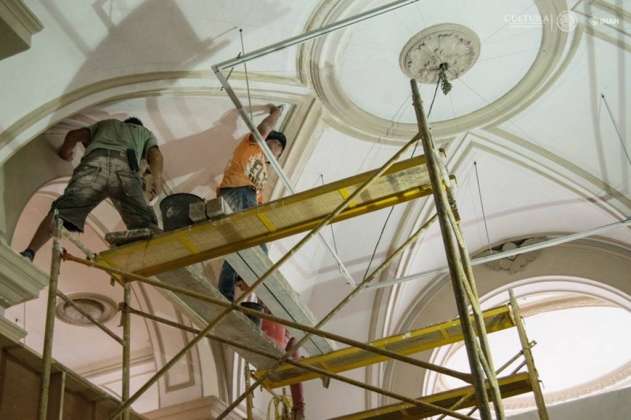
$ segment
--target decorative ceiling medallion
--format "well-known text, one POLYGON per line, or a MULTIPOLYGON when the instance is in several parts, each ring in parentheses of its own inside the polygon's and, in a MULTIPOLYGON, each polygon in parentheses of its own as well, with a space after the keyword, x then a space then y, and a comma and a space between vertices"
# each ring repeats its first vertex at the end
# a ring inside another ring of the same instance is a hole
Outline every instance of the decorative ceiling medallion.
MULTIPOLYGON (((340 79, 342 61, 338 58, 347 56, 352 45, 357 45, 356 30, 334 32, 301 45, 299 51, 300 80, 312 87, 323 106, 325 121, 336 129, 359 139, 389 144, 399 144, 417 134, 418 128, 415 121, 401 122, 393 125, 389 115, 379 115, 354 101, 340 79)), ((483 104, 466 111, 456 113, 451 117, 443 117, 432 120, 432 133, 435 139, 445 139, 479 127, 487 127, 520 112, 552 85, 545 82, 557 77, 568 67, 567 62, 576 53, 576 48, 566 48, 568 43, 574 40, 556 26, 556 17, 568 7, 556 1, 532 0, 533 9, 530 13, 539 16, 548 16, 536 30, 526 31, 528 36, 539 45, 539 50, 528 59, 528 68, 523 76, 512 85, 493 95, 494 99, 480 98, 483 104)), ((304 26, 309 30, 318 28, 367 10, 371 2, 364 0, 346 0, 335 2, 323 1, 304 26)), ((372 31, 396 30, 401 32, 406 31, 405 24, 400 27, 387 26, 388 20, 376 20, 371 25, 372 31)), ((481 34, 497 31, 499 25, 496 21, 491 27, 476 26, 476 31, 482 38, 479 43, 486 42, 481 34)), ((467 75, 480 70, 481 65, 492 67, 498 65, 490 60, 483 62, 481 56, 467 75)), ((381 58, 390 60, 390 52, 400 49, 403 43, 399 38, 397 44, 381 46, 389 52, 381 58)), ((515 53, 514 45, 509 42, 504 42, 505 50, 497 49, 499 55, 515 53)), ((505 17, 515 10, 517 2, 505 2, 507 6, 503 9, 505 17)), ((392 76, 402 75, 400 62, 392 60, 393 69, 392 76)), ((487 13, 480 8, 468 10, 462 22, 472 18, 471 13, 487 13)), ((363 57, 358 49, 348 65, 356 64, 355 57, 363 57)), ((455 13, 449 20, 456 22, 463 16, 455 13)), ((392 18, 400 24, 405 16, 400 16, 392 18)), ((440 4, 435 3, 436 11, 445 10, 440 4)), ((416 19, 412 25, 419 25, 416 19)), ((366 44, 366 49, 373 47, 366 44)))
MULTIPOLYGON (((104 323, 112 319, 118 310, 116 303, 108 297, 101 295, 89 293, 76 293, 68 296, 75 304, 99 322, 104 323)), ((64 301, 60 301, 56 308, 56 314, 59 319, 69 324, 79 326, 93 326, 93 323, 85 317, 70 304, 64 301)))
POLYGON ((405 75, 416 80, 421 83, 433 84, 437 82, 442 65, 446 65, 445 73, 448 80, 456 79, 472 68, 480 54, 481 44, 478 35, 470 29, 462 25, 450 23, 445 23, 432 26, 414 35, 404 46, 399 59, 401 69, 405 75))
MULTIPOLYGON (((513 274, 522 271, 525 267, 536 259, 539 255, 541 251, 533 251, 517 255, 486 263, 485 266, 496 271, 507 271, 513 274)), ((518 240, 505 242, 492 248, 488 251, 484 252, 481 256, 486 256, 498 253, 510 251, 538 243, 543 241, 547 238, 541 237, 536 238, 529 238, 518 240)))

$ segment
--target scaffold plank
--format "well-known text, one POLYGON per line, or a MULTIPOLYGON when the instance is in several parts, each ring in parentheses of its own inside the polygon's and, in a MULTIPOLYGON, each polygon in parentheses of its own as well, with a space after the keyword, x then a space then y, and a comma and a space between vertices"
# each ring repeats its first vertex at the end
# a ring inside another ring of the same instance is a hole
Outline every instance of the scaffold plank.
MULTIPOLYGON (((283 353, 248 317, 237 311, 232 311, 214 328, 213 332, 222 337, 254 349, 266 352, 280 358, 283 353)), ((154 276, 157 280, 168 285, 182 287, 195 292, 201 293, 209 297, 227 301, 221 294, 207 279, 203 274, 203 268, 200 263, 175 270, 161 273, 154 276)), ((201 328, 206 327, 207 323, 215 319, 225 308, 178 293, 164 291, 165 295, 177 306, 186 313, 195 324, 201 328)), ((234 348, 236 352, 257 368, 271 368, 274 364, 275 360, 241 349, 234 348)))
MULTIPOLYGON (((406 333, 375 340, 368 344, 403 355, 408 355, 460 341, 463 337, 460 320, 455 319, 449 321, 418 329, 406 333)), ((301 359, 302 363, 314 366, 334 373, 338 373, 385 361, 386 357, 360 349, 348 347, 323 355, 301 359)), ((286 363, 273 372, 262 384, 269 389, 276 388, 301 382, 320 377, 317 373, 298 368, 286 363)), ((515 325, 508 306, 500 306, 482 312, 488 332, 493 332, 512 327, 515 325)), ((261 377, 267 372, 260 370, 256 372, 256 377, 261 377)))
MULTIPOLYGON (((199 223, 188 227, 160 234, 149 240, 136 242, 103 252, 97 256, 96 261, 126 271, 144 275, 151 275, 231 253, 312 229, 332 212, 344 199, 345 194, 350 194, 377 171, 370 171, 274 201, 259 207, 238 212, 217 220, 199 223)), ((334 221, 340 221, 431 194, 424 155, 395 164, 363 192, 334 221)))
MULTIPOLYGON (((272 315, 305 325, 313 326, 317 323, 314 316, 279 270, 277 270, 262 284, 254 292, 270 311, 272 315)), ((252 247, 226 256, 226 260, 247 284, 251 285, 274 264, 260 247, 252 247)), ((314 356, 330 352, 335 349, 330 341, 320 336, 312 335, 303 345, 304 350, 310 355, 314 356)), ((290 333, 297 339, 301 339, 305 333, 301 330, 289 328, 290 333)))
MULTIPOLYGON (((380 420, 392 420, 417 419, 430 417, 442 413, 427 407, 415 406, 411 404, 401 403, 386 406, 335 418, 331 420, 359 420, 363 419, 380 420)), ((467 408, 477 405, 474 390, 472 386, 468 386, 447 391, 419 398, 420 401, 430 403, 440 407, 447 408, 451 407, 463 397, 469 395, 473 396, 460 405, 460 408, 467 408)), ((497 379, 503 399, 505 398, 526 393, 532 390, 529 378, 528 373, 521 373, 497 379)))

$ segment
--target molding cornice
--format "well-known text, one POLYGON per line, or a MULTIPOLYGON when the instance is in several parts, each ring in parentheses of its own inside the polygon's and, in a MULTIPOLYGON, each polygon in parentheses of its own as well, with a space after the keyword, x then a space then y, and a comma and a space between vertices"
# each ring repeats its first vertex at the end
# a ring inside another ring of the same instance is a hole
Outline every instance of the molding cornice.
MULTIPOLYGON (((615 242, 599 238, 591 238, 540 251, 542 257, 533 262, 519 278, 529 280, 517 280, 508 273, 493 272, 482 266, 473 268, 477 277, 484 271, 484 282, 478 282, 480 297, 486 298, 500 290, 504 290, 509 287, 516 287, 527 282, 534 283, 544 281, 551 272, 555 278, 581 279, 590 284, 601 287, 611 293, 620 302, 629 302, 629 288, 625 276, 631 263, 631 259, 628 246, 621 246, 615 242), (585 263, 586 258, 600 261, 602 263, 585 263), (607 267, 607 273, 602 272, 598 267, 607 267)), ((426 289, 418 293, 413 305, 407 310, 396 327, 395 331, 406 331, 416 327, 420 319, 419 314, 423 314, 424 325, 439 321, 431 317, 445 311, 441 296, 452 293, 448 290, 448 276, 441 275, 434 279, 426 289)), ((381 379, 385 388, 396 392, 396 383, 400 383, 396 364, 388 364, 381 379)), ((424 361, 430 361, 431 353, 421 356, 424 361)), ((421 385, 428 372, 422 372, 421 385)), ((455 311, 452 307, 450 316, 455 316, 455 311)), ((581 307, 586 302, 576 301, 581 307)), ((545 236, 555 236, 551 232, 545 236)), ((568 291, 568 288, 558 290, 568 291)), ((445 317, 439 316, 441 320, 445 317)))
MULTIPOLYGON (((164 419, 173 420, 212 419, 220 415, 229 405, 215 396, 210 396, 183 403, 174 405, 142 414, 145 418, 152 420, 160 420, 164 419)), ((240 420, 245 417, 245 413, 238 407, 227 415, 226 419, 231 420, 240 420)), ((254 420, 260 420, 259 416, 254 415, 254 420)))
MULTIPOLYGON (((119 374, 122 366, 122 362, 120 357, 116 357, 87 365, 77 367, 72 369, 78 374, 89 379, 95 377, 114 373, 119 374)), ((152 347, 146 347, 132 352, 130 359, 130 367, 137 367, 148 363, 155 364, 155 359, 152 347)))
POLYGON ((16 252, 5 243, 0 240, 0 307, 5 308, 36 298, 39 294, 40 290, 48 285, 48 276, 37 268, 30 262, 16 252))
MULTIPOLYGON (((567 160, 502 129, 495 127, 490 127, 485 130, 480 130, 452 139, 447 148, 448 166, 453 174, 459 171, 472 160, 469 158, 476 148, 534 172, 571 191, 588 202, 599 207, 616 219, 631 212, 631 201, 607 184, 567 160), (608 200, 600 197, 608 191, 610 195, 608 200)), ((379 337, 406 330, 404 323, 392 319, 393 312, 403 285, 397 285, 386 289, 381 289, 376 295, 373 307, 373 313, 369 333, 370 337, 379 337)), ((410 217, 416 220, 410 229, 404 227, 402 220, 398 230, 402 235, 416 228, 426 221, 433 209, 433 200, 426 200, 409 210, 410 217)), ((413 257, 423 245, 422 240, 412 245, 400 258, 396 269, 387 270, 383 276, 408 274, 413 257)), ((374 367, 366 369, 366 378, 368 383, 379 385, 382 377, 388 377, 389 367, 374 367)), ((440 283, 439 278, 417 293, 419 298, 414 301, 423 300, 427 296, 432 295, 440 283)), ((366 404, 368 409, 377 404, 377 399, 366 392, 366 404)), ((417 309, 408 307, 403 313, 402 319, 410 319, 411 312, 417 309)), ((404 293, 412 293, 408 288, 404 293)))
MULTIPOLYGON (((555 391, 545 392, 545 399, 547 404, 554 404, 574 399, 581 398, 596 392, 613 387, 622 388, 625 380, 631 377, 631 362, 627 362, 618 367, 584 383, 555 391)), ((520 304, 522 315, 525 319, 544 313, 579 308, 621 308, 618 304, 597 296, 587 295, 574 295, 568 294, 568 296, 542 299, 529 304, 525 302, 520 304)), ((509 399, 503 404, 507 410, 528 410, 536 407, 533 394, 528 394, 509 399)), ((440 357, 436 351, 432 353, 437 357, 432 358, 429 362, 442 366, 446 366, 448 361, 460 348, 464 347, 463 341, 449 345, 445 351, 441 351, 440 357)), ((444 376, 432 374, 436 379, 424 381, 427 387, 431 381, 434 385, 423 390, 423 394, 432 394, 447 390, 444 376)), ((529 293, 521 296, 528 297, 529 293)))
MULTIPOLYGON (((92 106, 126 99, 149 96, 176 94, 198 96, 218 96, 223 94, 217 81, 211 77, 208 71, 162 71, 127 75, 103 80, 76 89, 53 99, 39 106, 16 121, 0 133, 0 164, 4 163, 25 144, 61 120, 82 109, 92 106)), ((258 91, 267 93, 266 98, 273 94, 297 96, 309 95, 308 91, 294 78, 266 74, 248 73, 254 94, 258 91)), ((245 80, 244 73, 235 71, 231 78, 234 82, 245 80)), ((245 88, 236 89, 233 82, 233 86, 239 95, 245 95, 245 88)))
MULTIPOLYGON (((343 47, 343 33, 335 33, 325 38, 319 38, 310 43, 301 45, 298 62, 299 72, 302 81, 311 85, 327 110, 326 121, 337 129, 356 137, 372 141, 379 139, 383 140, 383 132, 390 131, 385 142, 398 143, 415 135, 417 131, 416 124, 396 124, 389 129, 391 122, 358 108, 343 91, 330 68, 322 63, 334 62, 334 58, 340 54, 339 49, 343 47)), ((554 23, 555 19, 548 19, 544 21, 542 39, 539 51, 532 65, 524 77, 511 89, 497 100, 475 111, 463 116, 443 121, 432 123, 432 132, 435 138, 445 137, 493 123, 526 101, 531 101, 545 92, 541 88, 557 66, 568 38, 567 33, 557 30, 554 23)), ((323 2, 307 23, 306 30, 341 19, 357 2, 353 0, 335 2, 323 2)), ((534 0, 542 16, 556 16, 567 8, 564 1, 534 0)))
POLYGON ((19 326, 0 315, 0 336, 4 336, 9 338, 14 341, 20 341, 26 336, 27 332, 19 326))
POLYGON ((3 41, 0 45, 0 59, 6 58, 27 50, 30 48, 32 35, 42 30, 43 25, 21 0, 0 0, 0 37, 3 41))
POLYGON ((4 8, 7 12, 11 14, 14 19, 31 35, 41 31, 44 27, 42 23, 21 0, 0 0, 0 8, 4 8))

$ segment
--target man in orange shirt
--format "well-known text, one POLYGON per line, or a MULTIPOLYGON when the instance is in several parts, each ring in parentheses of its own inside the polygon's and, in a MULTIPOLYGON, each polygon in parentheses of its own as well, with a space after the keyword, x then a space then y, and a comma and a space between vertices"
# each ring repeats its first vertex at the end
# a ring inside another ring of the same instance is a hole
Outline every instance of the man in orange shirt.
MULTIPOLYGON (((262 191, 268 178, 267 160, 261 148, 252 134, 248 134, 241 141, 235 150, 232 157, 225 170, 223 179, 217 191, 217 196, 223 198, 234 212, 254 207, 263 203, 262 191)), ((273 130, 281 114, 281 108, 270 104, 266 106, 269 114, 259 125, 257 129, 276 158, 280 157, 286 145, 286 138, 283 133, 273 130)), ((228 263, 224 262, 219 280, 219 291, 230 301, 234 301, 235 287, 235 282, 238 275, 228 263)), ((262 245, 263 250, 267 251, 266 246, 262 245)))

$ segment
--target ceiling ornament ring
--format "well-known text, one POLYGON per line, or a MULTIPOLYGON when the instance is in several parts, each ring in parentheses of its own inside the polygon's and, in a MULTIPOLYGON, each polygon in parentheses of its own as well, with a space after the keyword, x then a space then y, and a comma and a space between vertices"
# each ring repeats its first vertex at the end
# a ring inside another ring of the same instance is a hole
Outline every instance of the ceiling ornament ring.
MULTIPOLYGON (((301 45, 298 57, 298 65, 301 81, 312 86, 327 112, 327 120, 338 130, 365 140, 395 144, 399 144, 414 136, 417 131, 416 124, 408 123, 398 123, 390 127, 392 122, 362 109, 353 102, 340 85, 332 65, 343 53, 344 40, 351 30, 335 32, 301 45)), ((452 136, 458 133, 491 124, 517 108, 522 103, 542 93, 540 89, 554 70, 568 40, 568 33, 558 30, 555 23, 558 16, 567 9, 559 2, 555 1, 533 0, 540 16, 553 17, 548 19, 542 19, 542 36, 539 49, 533 63, 520 81, 495 101, 470 113, 454 118, 432 123, 432 133, 437 138, 452 136)), ((355 0, 343 0, 336 2, 322 2, 307 23, 305 30, 311 30, 339 20, 361 11, 370 6, 363 1, 355 0)))
POLYGON ((480 39, 474 31, 462 25, 450 23, 445 23, 432 26, 423 30, 415 35, 405 44, 399 58, 399 64, 403 73, 410 78, 415 78, 419 83, 435 84, 438 80, 442 64, 446 64, 445 73, 447 80, 454 80, 461 76, 473 67, 479 58, 481 46, 480 39))
MULTIPOLYGON (((68 296, 70 300, 97 321, 103 324, 109 321, 115 316, 119 309, 116 303, 111 299, 104 295, 93 293, 85 293, 75 293, 68 296)), ((70 325, 86 327, 96 327, 91 321, 74 308, 70 303, 60 300, 56 306, 56 314, 57 318, 70 325)))

